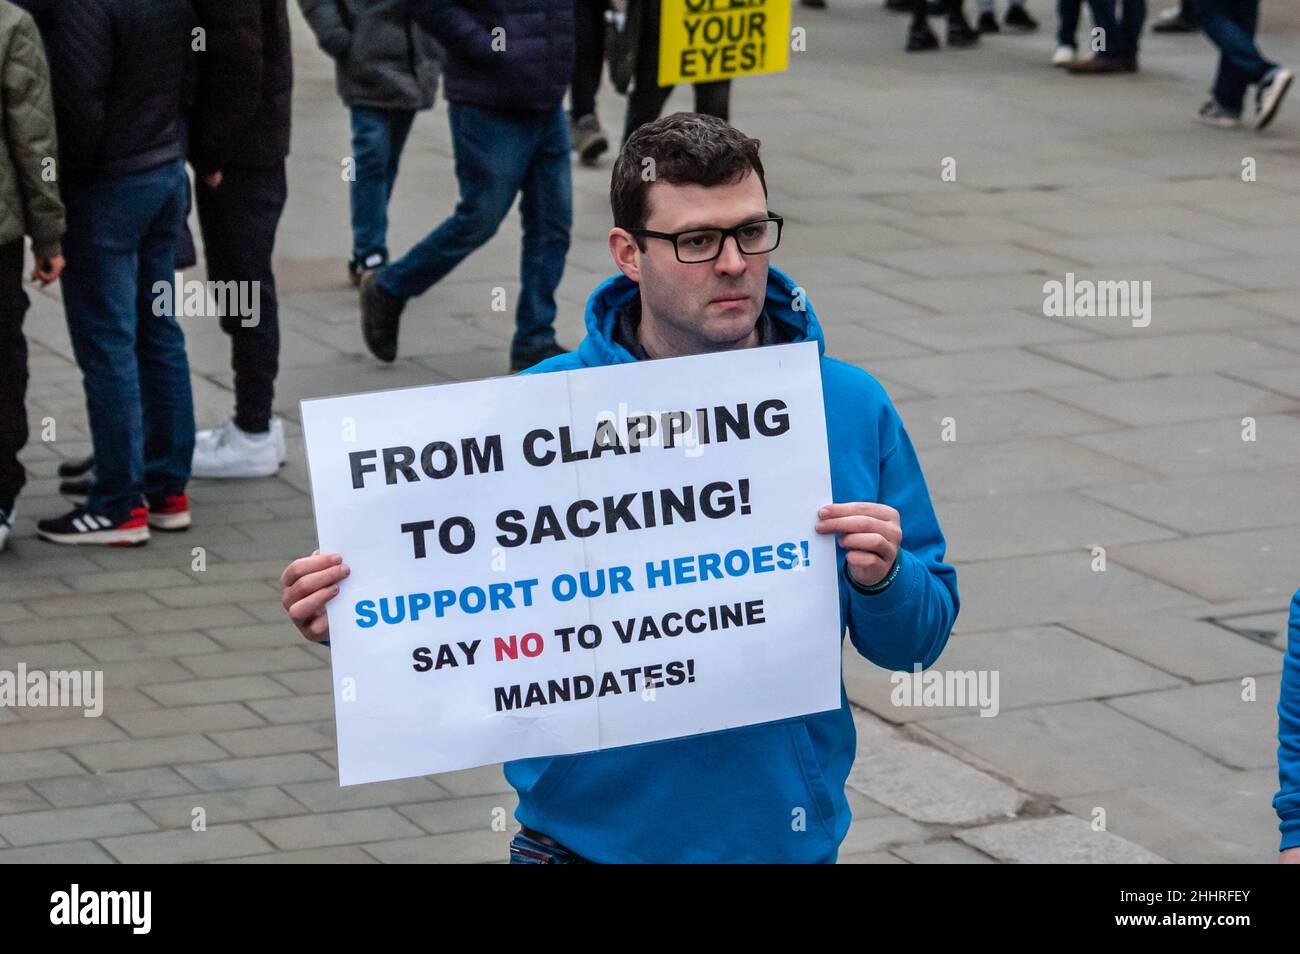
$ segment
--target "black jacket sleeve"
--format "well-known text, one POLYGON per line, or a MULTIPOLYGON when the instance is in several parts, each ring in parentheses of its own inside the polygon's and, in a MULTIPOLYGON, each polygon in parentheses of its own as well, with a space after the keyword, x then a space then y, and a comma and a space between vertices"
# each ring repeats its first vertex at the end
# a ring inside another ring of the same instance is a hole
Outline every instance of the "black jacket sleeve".
POLYGON ((260 105, 264 71, 262 0, 195 0, 194 7, 204 34, 205 49, 196 55, 197 71, 194 108, 190 120, 190 159, 201 176, 223 169, 244 140, 254 121, 260 105))

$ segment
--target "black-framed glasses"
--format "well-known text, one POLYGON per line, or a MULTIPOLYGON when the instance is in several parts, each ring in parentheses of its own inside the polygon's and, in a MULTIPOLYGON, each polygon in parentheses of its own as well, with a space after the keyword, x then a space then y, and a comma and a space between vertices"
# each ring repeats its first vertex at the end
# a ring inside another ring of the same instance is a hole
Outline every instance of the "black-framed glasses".
POLYGON ((673 241, 677 261, 688 264, 709 262, 718 258, 728 236, 734 236, 739 250, 744 255, 755 255, 769 253, 778 247, 783 226, 783 217, 770 211, 768 217, 747 222, 732 228, 712 228, 694 229, 676 233, 667 233, 643 229, 628 230, 634 235, 673 241))

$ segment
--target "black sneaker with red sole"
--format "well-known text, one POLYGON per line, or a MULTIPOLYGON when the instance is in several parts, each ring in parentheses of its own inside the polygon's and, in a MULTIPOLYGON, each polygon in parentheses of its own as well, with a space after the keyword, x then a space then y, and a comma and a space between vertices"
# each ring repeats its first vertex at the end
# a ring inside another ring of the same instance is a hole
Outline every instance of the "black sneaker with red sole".
POLYGON ((148 526, 154 529, 166 532, 184 531, 191 526, 191 517, 187 495, 150 495, 146 497, 148 507, 147 520, 148 526))
POLYGON ((114 515, 99 514, 88 511, 85 507, 80 506, 63 516, 39 521, 37 525, 38 536, 50 542, 73 545, 139 546, 147 543, 149 539, 149 525, 146 508, 140 507, 114 515))

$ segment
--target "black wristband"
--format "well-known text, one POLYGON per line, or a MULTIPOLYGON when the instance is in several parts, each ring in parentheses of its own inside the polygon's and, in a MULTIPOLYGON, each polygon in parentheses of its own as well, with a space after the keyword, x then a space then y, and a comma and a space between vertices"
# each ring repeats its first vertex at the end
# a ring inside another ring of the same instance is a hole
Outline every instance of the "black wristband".
POLYGON ((899 573, 901 568, 900 553, 896 558, 890 570, 882 580, 870 586, 865 586, 859 583, 852 577, 847 560, 844 565, 844 573, 851 586, 858 592, 864 595, 876 595, 887 589, 892 583, 899 573))

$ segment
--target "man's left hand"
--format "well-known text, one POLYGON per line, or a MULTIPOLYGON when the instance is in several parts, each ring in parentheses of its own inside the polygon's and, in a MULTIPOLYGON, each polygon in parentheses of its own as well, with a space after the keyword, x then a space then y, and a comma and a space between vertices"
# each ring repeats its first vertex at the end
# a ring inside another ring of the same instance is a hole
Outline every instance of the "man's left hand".
POLYGON ((223 172, 219 170, 202 177, 204 182, 209 188, 215 189, 219 187, 223 180, 223 172))
POLYGON ((826 505, 818 510, 817 533, 840 533, 839 543, 846 551, 846 560, 850 575, 859 585, 870 586, 882 581, 896 560, 902 537, 899 512, 884 504, 869 502, 850 502, 826 505))

